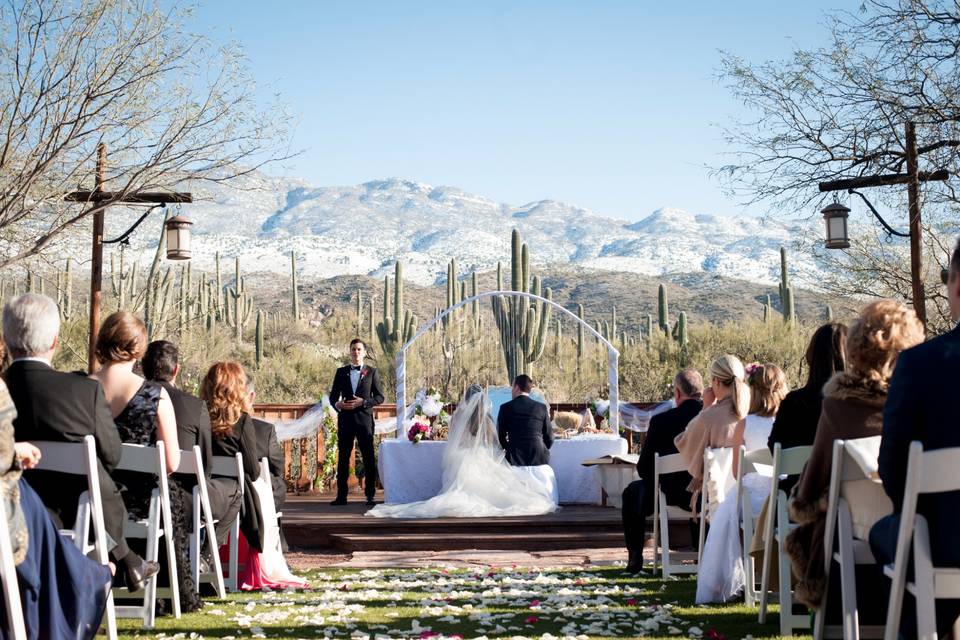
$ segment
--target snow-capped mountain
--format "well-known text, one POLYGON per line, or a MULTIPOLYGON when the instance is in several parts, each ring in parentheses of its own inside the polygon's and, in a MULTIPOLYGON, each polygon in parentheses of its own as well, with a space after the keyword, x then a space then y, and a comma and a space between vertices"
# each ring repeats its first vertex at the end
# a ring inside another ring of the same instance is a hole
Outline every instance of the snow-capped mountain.
MULTIPOLYGON (((395 259, 404 261, 406 277, 423 285, 444 281, 448 259, 456 257, 462 272, 493 269, 498 261, 510 262, 510 230, 517 227, 530 247, 533 261, 538 265, 571 264, 590 269, 631 272, 654 276, 701 271, 769 285, 779 278, 779 247, 788 245, 796 233, 790 227, 749 217, 736 219, 663 208, 634 223, 603 216, 589 210, 546 199, 520 206, 499 203, 452 187, 436 187, 411 180, 385 179, 347 187, 313 187, 301 180, 250 174, 229 187, 217 186, 193 190, 198 204, 187 205, 183 211, 194 223, 195 268, 210 269, 217 250, 227 260, 239 254, 245 272, 263 271, 289 273, 289 251, 295 251, 301 276, 320 277, 349 274, 380 276, 391 272, 395 259)), ((792 262, 801 272, 816 273, 812 259, 796 256, 792 262)), ((116 216, 112 224, 121 227, 132 214, 116 216)))

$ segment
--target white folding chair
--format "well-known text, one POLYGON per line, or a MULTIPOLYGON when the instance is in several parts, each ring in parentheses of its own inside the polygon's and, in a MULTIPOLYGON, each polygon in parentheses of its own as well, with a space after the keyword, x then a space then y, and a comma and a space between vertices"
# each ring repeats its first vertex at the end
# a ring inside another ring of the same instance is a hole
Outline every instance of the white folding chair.
MULTIPOLYGON (((103 517, 98 464, 95 440, 92 435, 86 435, 81 443, 46 441, 31 441, 41 452, 41 458, 36 469, 85 476, 87 481, 87 491, 80 494, 74 529, 60 532, 74 541, 75 545, 85 554, 93 550, 99 563, 107 565, 109 561, 106 534, 103 517), (89 541, 92 524, 93 542, 89 541)), ((105 614, 107 635, 110 640, 117 640, 116 613, 113 592, 107 594, 105 614)))
POLYGON ((918 496, 922 494, 939 493, 960 490, 960 448, 952 448, 924 451, 920 442, 915 441, 910 444, 905 489, 901 512, 894 564, 884 566, 884 572, 892 581, 884 639, 896 640, 899 628, 904 591, 908 591, 915 599, 918 637, 922 640, 933 640, 937 639, 935 603, 937 599, 960 599, 960 568, 933 566, 928 524, 924 516, 916 513, 918 496), (911 538, 913 543, 914 581, 906 580, 911 538))
POLYGON ((116 606, 117 616, 142 619, 144 628, 153 628, 156 616, 155 601, 157 597, 170 599, 174 616, 178 620, 181 615, 172 523, 166 462, 163 441, 158 441, 155 447, 123 443, 121 459, 115 470, 141 474, 145 475, 144 482, 149 482, 148 478, 155 478, 159 486, 153 490, 150 498, 147 519, 125 522, 124 534, 127 539, 134 538, 146 539, 146 560, 157 562, 159 557, 159 546, 162 537, 166 548, 169 587, 158 587, 158 573, 147 580, 145 586, 141 591, 131 592, 126 588, 114 588, 114 596, 118 599, 131 599, 142 600, 138 605, 116 606))
POLYGON ((744 590, 745 604, 749 607, 756 606, 758 598, 756 562, 750 551, 756 528, 756 524, 750 497, 743 485, 743 476, 749 473, 755 473, 761 476, 772 476, 772 454, 768 448, 762 448, 747 452, 742 444, 739 450, 739 459, 737 475, 737 503, 740 508, 740 524, 743 540, 743 564, 745 576, 745 586, 744 590))
POLYGON ((5 608, 6 607, 7 637, 16 640, 26 640, 27 636, 20 597, 18 582, 11 541, 7 521, 5 501, 0 498, 0 579, 2 583, 5 608))
MULTIPOLYGON (((687 467, 681 455, 677 453, 664 456, 658 454, 654 455, 654 512, 653 516, 654 532, 654 561, 653 568, 655 572, 659 561, 664 578, 679 574, 696 574, 699 566, 699 551, 696 557, 697 563, 671 562, 671 554, 680 555, 676 552, 671 552, 669 537, 669 524, 671 520, 687 522, 698 516, 695 512, 681 507, 668 505, 665 496, 660 489, 660 476, 687 471, 687 467)), ((704 523, 701 517, 700 530, 701 548, 704 535, 704 523)), ((687 557, 693 554, 683 554, 687 557)))
POLYGON ((775 443, 773 455, 773 467, 769 500, 773 501, 767 511, 761 584, 759 622, 765 624, 767 607, 771 594, 768 589, 774 538, 777 544, 779 579, 780 629, 781 636, 791 636, 795 628, 804 629, 809 627, 809 616, 805 614, 793 614, 792 607, 791 573, 789 557, 786 552, 786 539, 793 527, 790 523, 788 512, 788 496, 784 491, 779 490, 778 483, 781 476, 800 475, 813 447, 808 446, 796 447, 782 450, 779 443, 775 443))
MULTIPOLYGON (((872 501, 889 505, 888 513, 893 509, 879 481, 871 472, 876 472, 876 455, 872 456, 872 470, 864 469, 851 454, 855 447, 869 447, 878 451, 881 437, 875 436, 848 441, 838 440, 834 442, 830 485, 828 495, 824 540, 825 587, 821 606, 816 612, 814 627, 814 640, 842 637, 846 640, 858 640, 861 636, 869 638, 882 638, 883 626, 860 626, 857 602, 857 589, 855 577, 855 565, 876 565, 868 541, 855 536, 850 504, 844 496, 844 486, 850 483, 867 481, 875 484, 872 501), (842 621, 841 627, 827 626, 825 621, 826 605, 828 600, 831 570, 834 562, 839 565, 841 581, 842 621), (835 538, 837 542, 837 551, 833 551, 835 538)), ((865 498, 861 490, 857 497, 861 499, 865 498)))
MULTIPOLYGON (((237 479, 242 500, 245 489, 242 454, 238 452, 235 456, 213 456, 211 463, 211 475, 237 479)), ((238 574, 239 570, 238 551, 240 532, 240 514, 239 511, 230 528, 228 540, 229 549, 228 574, 225 587, 231 592, 235 592, 239 590, 238 574)))
POLYGON ((180 464, 175 473, 180 474, 191 474, 195 476, 196 484, 193 488, 189 555, 193 582, 199 594, 201 584, 213 584, 219 599, 226 596, 218 548, 216 543, 215 522, 209 500, 209 492, 204 471, 201 451, 199 445, 194 445, 191 451, 181 451, 180 464), (211 571, 200 572, 200 556, 204 535, 212 560, 211 571))

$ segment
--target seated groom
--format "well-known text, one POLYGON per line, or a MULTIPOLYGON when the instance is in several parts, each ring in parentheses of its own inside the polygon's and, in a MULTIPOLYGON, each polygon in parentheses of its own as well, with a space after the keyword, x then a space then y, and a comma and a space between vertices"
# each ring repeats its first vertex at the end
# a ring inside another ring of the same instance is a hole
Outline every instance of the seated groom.
MULTIPOLYGON (((960 447, 960 418, 955 397, 960 371, 960 323, 950 332, 904 351, 898 356, 884 408, 882 437, 878 461, 883 486, 894 506, 894 513, 879 520, 870 531, 870 544, 877 562, 881 567, 894 561, 901 509, 905 491, 909 446, 912 441, 920 441, 925 451, 946 448, 960 447)), ((960 567, 960 546, 957 542, 960 525, 960 492, 920 495, 916 513, 925 517, 928 523, 933 566, 960 567)), ((960 240, 952 253, 945 285, 951 317, 956 324, 960 319, 960 240)), ((960 614, 960 600, 936 600, 936 624, 939 637, 945 637, 960 614)), ((905 592, 900 627, 901 637, 916 637, 917 631, 913 596, 905 592)))
MULTIPOLYGON (((672 384, 675 407, 652 417, 637 465, 639 479, 629 484, 622 493, 622 519, 628 556, 627 571, 634 573, 641 571, 645 526, 645 521, 654 511, 654 498, 653 491, 655 454, 662 456, 678 453, 674 440, 700 411, 702 407, 703 379, 695 369, 685 369, 677 374, 672 384)), ((687 508, 693 498, 687 488, 692 478, 687 472, 664 475, 661 480, 661 491, 665 494, 668 504, 687 508)))
POLYGON ((558 489, 555 475, 549 466, 550 456, 549 450, 554 440, 552 423, 549 418, 549 409, 547 405, 531 398, 530 393, 535 385, 529 375, 521 374, 515 378, 512 389, 512 400, 503 404, 500 408, 497 419, 497 428, 499 441, 505 452, 507 462, 514 466, 523 468, 540 483, 550 488, 554 503, 558 503, 558 489))
MULTIPOLYGON (((121 441, 102 389, 98 382, 83 376, 55 371, 50 364, 57 346, 60 323, 58 310, 54 301, 46 296, 28 293, 11 300, 3 309, 3 336, 13 361, 6 373, 6 382, 18 414, 14 421, 16 441, 39 440, 81 442, 86 435, 94 435, 99 466, 99 479, 106 532, 116 545, 109 553, 126 579, 125 583, 132 591, 142 588, 145 580, 158 571, 158 563, 145 561, 128 547, 123 535, 127 512, 118 488, 109 474, 120 461, 121 441)), ((56 472, 33 470, 25 473, 24 477, 39 495, 58 526, 73 527, 79 495, 86 489, 86 483, 56 472)))

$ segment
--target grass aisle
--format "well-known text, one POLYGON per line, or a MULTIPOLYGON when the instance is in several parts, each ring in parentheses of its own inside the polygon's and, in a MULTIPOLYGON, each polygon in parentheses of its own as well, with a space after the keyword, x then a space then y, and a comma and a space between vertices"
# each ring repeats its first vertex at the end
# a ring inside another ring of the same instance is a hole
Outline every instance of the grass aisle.
POLYGON ((548 569, 490 568, 469 570, 417 569, 365 570, 317 570, 305 572, 311 582, 311 591, 235 594, 224 600, 209 600, 201 612, 185 615, 179 620, 160 618, 154 631, 139 631, 134 621, 122 620, 120 638, 358 638, 417 638, 439 640, 445 637, 476 638, 592 638, 596 637, 699 638, 709 640, 774 637, 778 629, 775 607, 768 625, 756 624, 756 612, 741 605, 692 607, 696 581, 691 578, 667 581, 627 576, 620 568, 576 569, 548 569))

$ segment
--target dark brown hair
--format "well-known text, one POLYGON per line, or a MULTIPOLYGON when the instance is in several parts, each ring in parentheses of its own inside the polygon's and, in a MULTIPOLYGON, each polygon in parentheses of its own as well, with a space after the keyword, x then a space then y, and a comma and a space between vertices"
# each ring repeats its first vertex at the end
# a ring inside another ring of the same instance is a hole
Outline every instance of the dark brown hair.
POLYGON ((521 392, 528 393, 531 391, 534 386, 533 379, 532 381, 531 377, 525 374, 519 374, 514 380, 514 386, 520 389, 521 392))
POLYGON ((126 362, 132 360, 139 360, 144 354, 147 344, 147 332, 144 324, 137 316, 125 311, 117 311, 106 318, 98 333, 95 355, 98 361, 102 364, 114 362, 126 362))
POLYGON ((217 439, 233 434, 233 427, 240 419, 243 413, 249 412, 249 396, 246 390, 247 378, 242 366, 233 360, 212 365, 201 384, 200 397, 207 403, 213 434, 217 439))
POLYGON ((166 340, 159 340, 150 343, 147 347, 146 352, 142 359, 142 368, 144 375, 148 380, 164 382, 169 382, 173 379, 178 363, 178 349, 176 345, 166 340))
POLYGON ((833 374, 845 370, 847 327, 840 323, 828 323, 818 328, 811 338, 805 353, 805 360, 809 370, 806 387, 814 388, 820 391, 833 374))

